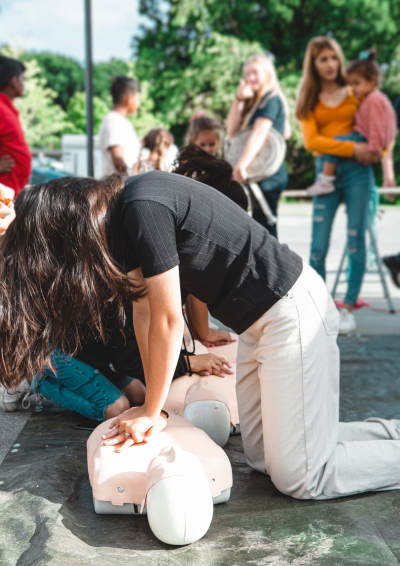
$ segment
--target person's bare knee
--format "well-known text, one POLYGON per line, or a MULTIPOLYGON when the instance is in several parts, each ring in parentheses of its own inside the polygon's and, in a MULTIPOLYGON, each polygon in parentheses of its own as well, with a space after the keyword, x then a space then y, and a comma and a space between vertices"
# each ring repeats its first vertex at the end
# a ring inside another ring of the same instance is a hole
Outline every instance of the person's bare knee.
POLYGON ((105 412, 105 418, 106 420, 117 417, 122 413, 130 408, 130 404, 128 398, 124 395, 123 395, 112 404, 108 406, 105 412))
POLYGON ((131 383, 122 390, 128 399, 131 407, 140 406, 144 404, 145 398, 146 389, 142 382, 135 378, 131 383))

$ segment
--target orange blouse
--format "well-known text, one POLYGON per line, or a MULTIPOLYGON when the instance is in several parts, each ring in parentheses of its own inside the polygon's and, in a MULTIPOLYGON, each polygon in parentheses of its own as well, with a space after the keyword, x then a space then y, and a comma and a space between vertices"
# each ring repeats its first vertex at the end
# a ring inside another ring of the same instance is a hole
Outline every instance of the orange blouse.
POLYGON ((334 108, 326 106, 322 101, 319 101, 313 112, 311 112, 308 119, 300 121, 304 144, 306 149, 317 154, 332 154, 341 157, 351 158, 353 155, 354 145, 354 141, 343 141, 332 139, 336 136, 350 133, 353 129, 354 125, 354 116, 358 108, 360 101, 349 91, 348 95, 341 104, 334 108))

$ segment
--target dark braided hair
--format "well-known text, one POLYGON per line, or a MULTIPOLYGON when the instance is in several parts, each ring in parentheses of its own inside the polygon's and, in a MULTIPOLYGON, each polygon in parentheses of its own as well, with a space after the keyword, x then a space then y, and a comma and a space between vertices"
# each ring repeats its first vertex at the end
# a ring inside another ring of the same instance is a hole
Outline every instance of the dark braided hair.
POLYGON ((234 180, 232 176, 233 170, 231 166, 227 161, 215 157, 209 154, 197 146, 193 145, 189 145, 181 149, 177 157, 174 173, 193 178, 200 182, 213 187, 245 210, 248 206, 247 197, 241 184, 234 180))

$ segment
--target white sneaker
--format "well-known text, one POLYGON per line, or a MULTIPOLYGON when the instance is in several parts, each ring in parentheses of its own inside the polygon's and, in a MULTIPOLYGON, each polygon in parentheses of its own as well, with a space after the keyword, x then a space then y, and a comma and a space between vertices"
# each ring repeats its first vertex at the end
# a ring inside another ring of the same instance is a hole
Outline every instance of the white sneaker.
POLYGON ((21 399, 27 397, 31 392, 30 385, 25 378, 15 389, 11 389, 7 390, 4 386, 0 384, 0 406, 4 411, 9 412, 13 412, 17 411, 21 399))
POLYGON ((320 174, 314 184, 309 187, 306 192, 308 196, 313 196, 324 195, 329 194, 335 191, 335 186, 333 181, 335 180, 335 176, 329 177, 323 174, 320 174))
POLYGON ((345 308, 340 309, 339 335, 346 335, 355 331, 356 329, 356 321, 354 315, 349 311, 345 308))

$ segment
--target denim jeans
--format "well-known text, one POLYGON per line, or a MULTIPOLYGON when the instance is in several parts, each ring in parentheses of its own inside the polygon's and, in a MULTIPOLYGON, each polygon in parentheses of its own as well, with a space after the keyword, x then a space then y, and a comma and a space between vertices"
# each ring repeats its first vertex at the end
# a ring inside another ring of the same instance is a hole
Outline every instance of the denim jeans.
POLYGON ((69 410, 77 412, 91 419, 101 421, 105 420, 105 410, 123 395, 122 390, 132 382, 133 378, 120 374, 115 373, 115 377, 112 382, 102 375, 99 371, 77 359, 70 357, 59 351, 55 351, 52 355, 52 360, 57 372, 57 376, 46 366, 43 375, 35 376, 31 387, 34 392, 40 392, 43 396, 56 402, 69 410))
MULTIPOLYGON (((350 272, 345 302, 349 304, 355 304, 362 284, 363 276, 365 271, 366 257, 365 232, 367 227, 369 204, 374 184, 374 176, 372 167, 363 166, 353 159, 340 159, 337 167, 335 185, 335 191, 327 195, 316 196, 313 200, 313 224, 310 265, 325 279, 326 275, 325 261, 328 250, 332 225, 336 211, 340 203, 344 201, 347 209, 348 221, 347 243, 350 263, 350 272)), ((323 157, 318 157, 316 161, 317 174, 323 169, 323 157)))
MULTIPOLYGON (((353 131, 348 134, 336 136, 334 139, 337 140, 348 141, 361 142, 366 143, 367 140, 360 133, 353 131)), ((323 160, 330 163, 334 164, 338 164, 342 158, 334 155, 329 154, 323 156, 323 160)))

